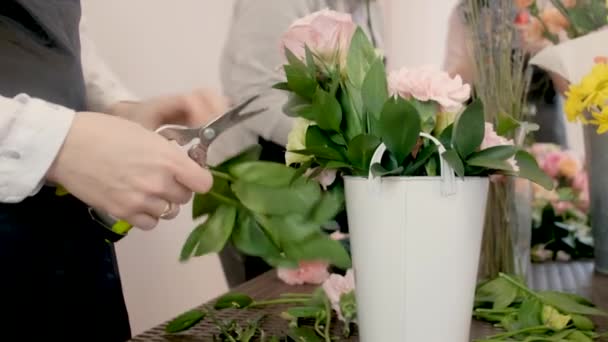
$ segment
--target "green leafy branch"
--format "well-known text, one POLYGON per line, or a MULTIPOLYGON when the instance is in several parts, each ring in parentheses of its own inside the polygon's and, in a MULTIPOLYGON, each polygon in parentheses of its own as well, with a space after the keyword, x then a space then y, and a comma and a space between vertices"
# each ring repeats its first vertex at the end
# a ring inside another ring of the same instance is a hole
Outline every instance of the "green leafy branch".
POLYGON ((185 261, 194 256, 200 256, 221 251, 228 241, 245 254, 260 257, 273 266, 296 267, 300 260, 323 260, 340 268, 347 269, 351 264, 350 257, 340 242, 332 240, 321 230, 321 226, 332 220, 343 209, 344 201, 342 192, 339 188, 326 192, 322 192, 319 184, 299 174, 297 170, 281 164, 258 161, 262 149, 258 146, 254 146, 211 170, 214 176, 214 186, 208 194, 196 194, 193 206, 193 218, 197 219, 207 215, 206 220, 195 228, 188 237, 181 251, 180 260, 185 261))
POLYGON ((476 290, 474 317, 483 320, 494 323, 507 331, 476 342, 491 341, 591 341, 602 336, 595 331, 595 327, 589 316, 608 316, 604 311, 598 309, 585 298, 573 294, 550 291, 534 291, 525 286, 520 280, 505 274, 500 274, 499 278, 480 284, 476 290))

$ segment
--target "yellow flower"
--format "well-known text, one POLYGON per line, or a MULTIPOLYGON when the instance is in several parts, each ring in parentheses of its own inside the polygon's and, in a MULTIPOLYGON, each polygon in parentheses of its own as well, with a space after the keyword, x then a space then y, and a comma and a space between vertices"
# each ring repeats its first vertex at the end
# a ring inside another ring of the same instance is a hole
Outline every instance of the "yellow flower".
POLYGON ((608 132, 608 107, 604 107, 601 113, 595 112, 592 113, 594 119, 589 121, 590 123, 598 126, 597 132, 598 134, 602 134, 608 132))
POLYGON ((287 151, 285 157, 287 166, 294 164, 300 164, 305 162, 311 159, 313 157, 291 152, 289 151, 293 151, 302 150, 306 148, 306 133, 309 126, 313 125, 313 122, 302 118, 296 118, 292 129, 288 135, 288 140, 286 146, 287 151))
POLYGON ((553 330, 558 331, 563 330, 567 326, 571 319, 570 315, 563 315, 557 310, 553 307, 548 305, 544 305, 542 312, 542 320, 544 325, 553 330))
POLYGON ((608 64, 604 63, 597 63, 589 74, 585 76, 579 84, 571 85, 566 93, 567 98, 564 109, 569 121, 575 121, 579 120, 586 124, 585 112, 594 108, 602 108, 606 105, 608 98, 608 64))

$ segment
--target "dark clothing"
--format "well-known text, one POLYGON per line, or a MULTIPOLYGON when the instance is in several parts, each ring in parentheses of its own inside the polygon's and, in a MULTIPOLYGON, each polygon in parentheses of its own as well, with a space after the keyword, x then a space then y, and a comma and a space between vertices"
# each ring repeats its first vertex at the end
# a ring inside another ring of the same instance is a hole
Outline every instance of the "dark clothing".
MULTIPOLYGON (((128 340, 131 334, 113 247, 103 238, 100 227, 90 218, 87 206, 72 196, 55 196, 55 188, 45 187, 36 195, 16 204, 0 204, 0 266, 3 274, 0 283, 0 332, 0 341, 25 340, 98 341, 111 342, 128 340)), ((79 25, 81 13, 80 2, 76 0, 4 0, 0 12, 0 95, 10 97, 23 93, 79 111, 85 110, 86 94, 80 58, 80 42, 79 25)))

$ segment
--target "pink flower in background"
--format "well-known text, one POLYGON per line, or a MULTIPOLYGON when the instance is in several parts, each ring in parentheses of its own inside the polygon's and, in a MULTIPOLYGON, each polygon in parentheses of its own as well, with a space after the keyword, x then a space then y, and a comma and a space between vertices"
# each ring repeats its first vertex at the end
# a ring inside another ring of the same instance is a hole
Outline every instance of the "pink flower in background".
POLYGON ((403 98, 408 99, 412 97, 422 102, 429 101, 435 101, 442 107, 441 111, 448 112, 457 112, 463 107, 463 103, 467 101, 470 97, 471 89, 468 84, 464 84, 460 76, 451 77, 448 73, 431 66, 425 66, 412 69, 404 68, 391 72, 388 77, 389 91, 391 95, 398 95, 403 98))
POLYGON ((556 214, 560 215, 564 214, 567 210, 573 209, 574 207, 573 203, 568 201, 556 201, 558 202, 553 202, 551 203, 556 214))
POLYGON ((305 44, 324 60, 330 63, 338 62, 344 67, 351 39, 356 29, 356 25, 353 21, 351 15, 334 11, 328 9, 324 9, 302 18, 295 21, 283 36, 281 40, 281 50, 288 49, 301 59, 305 58, 305 44))
POLYGON ((546 155, 541 165, 542 170, 548 175, 553 178, 555 178, 559 175, 560 169, 559 165, 562 159, 562 155, 563 155, 561 151, 557 151, 555 152, 551 152, 546 155))
MULTIPOLYGON (((485 149, 497 146, 510 145, 514 145, 514 141, 505 138, 497 134, 492 123, 485 122, 485 129, 484 138, 480 147, 481 150, 485 150, 485 149)), ((514 157, 511 158, 506 161, 512 166, 514 172, 518 172, 519 168, 516 161, 514 157)))
POLYGON ((340 307, 340 298, 343 294, 347 294, 355 290, 355 280, 353 270, 349 269, 344 276, 339 275, 335 274, 330 275, 328 279, 323 283, 322 287, 327 296, 331 303, 332 307, 336 312, 340 320, 344 320, 344 316, 343 318, 340 307))
POLYGON ((554 34, 558 34, 568 28, 570 24, 568 20, 557 8, 553 7, 546 7, 540 15, 540 19, 544 22, 547 28, 550 32, 554 34))
MULTIPOLYGON (((324 190, 327 190, 328 187, 333 184, 336 178, 337 172, 337 170, 333 169, 323 169, 314 179, 319 183, 324 190)), ((306 171, 305 176, 308 176, 312 174, 316 169, 310 169, 306 171)))
POLYGON ((284 268, 277 268, 277 276, 284 282, 289 285, 298 285, 309 284, 318 285, 324 282, 330 276, 328 270, 328 263, 319 261, 301 261, 299 267, 294 269, 284 268))
POLYGON ((535 1, 536 0, 515 0, 516 6, 520 9, 524 9, 531 6, 535 1))
POLYGON ((585 213, 588 213, 590 204, 590 198, 588 190, 584 191, 581 191, 578 198, 577 205, 578 208, 585 213))
POLYGON ((589 188, 589 186, 588 175, 586 171, 580 170, 574 177, 572 181, 572 185, 573 189, 584 192, 588 192, 589 188))

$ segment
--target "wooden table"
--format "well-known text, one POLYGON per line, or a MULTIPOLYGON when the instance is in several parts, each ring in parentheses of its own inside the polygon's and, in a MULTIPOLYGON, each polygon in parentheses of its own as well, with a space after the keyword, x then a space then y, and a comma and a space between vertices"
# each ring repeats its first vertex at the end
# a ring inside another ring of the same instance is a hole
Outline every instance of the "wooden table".
MULTIPOLYGON (((534 289, 546 289, 576 293, 590 299, 597 305, 602 308, 608 309, 608 276, 599 275, 594 273, 592 262, 583 262, 536 264, 532 266, 529 278, 529 285, 534 289)), ((310 292, 316 287, 310 286, 288 286, 277 279, 274 272, 270 272, 238 287, 234 291, 248 294, 257 300, 277 298, 281 293, 310 292)), ((176 335, 164 335, 164 323, 134 338, 133 341, 171 342, 191 342, 198 341, 203 342, 212 341, 212 335, 215 331, 214 326, 207 321, 204 321, 187 332, 176 335)), ((243 322, 257 317, 262 313, 272 313, 264 322, 264 329, 271 334, 284 337, 287 323, 277 315, 286 307, 275 306, 265 310, 229 310, 221 311, 219 317, 224 318, 232 318, 243 322)), ((471 327, 471 338, 474 339, 486 337, 497 332, 488 324, 473 320, 471 327)), ((595 321, 601 331, 608 330, 608 319, 599 319, 595 321)), ((358 337, 353 337, 348 341, 358 341, 358 337)))

